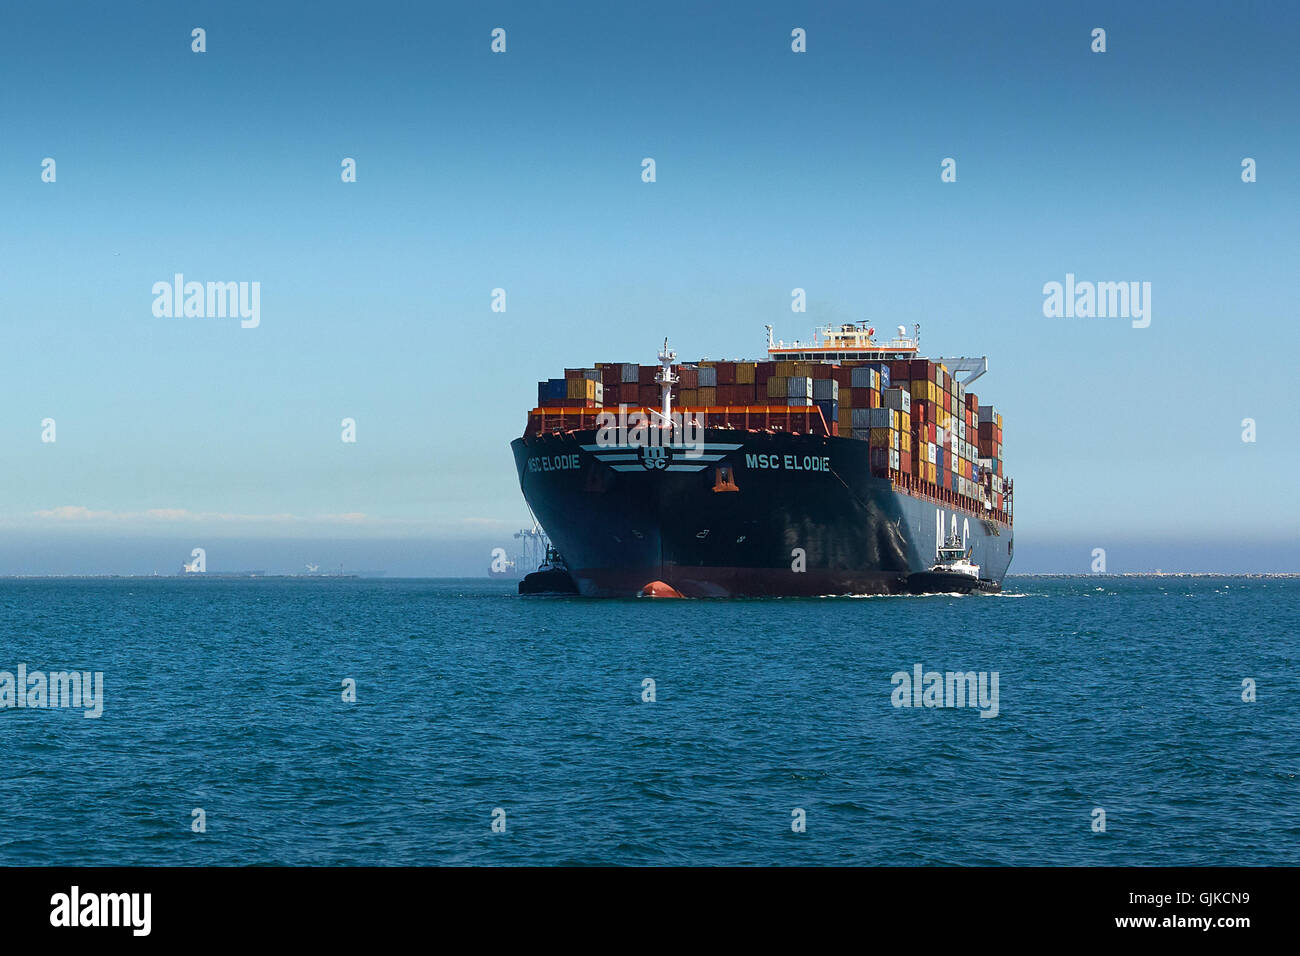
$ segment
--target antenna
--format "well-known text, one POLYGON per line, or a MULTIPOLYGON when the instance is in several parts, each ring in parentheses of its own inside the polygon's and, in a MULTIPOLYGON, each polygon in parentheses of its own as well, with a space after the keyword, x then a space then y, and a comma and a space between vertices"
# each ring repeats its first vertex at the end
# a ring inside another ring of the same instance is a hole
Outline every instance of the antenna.
POLYGON ((668 348, 668 341, 665 336, 663 348, 657 357, 662 367, 655 377, 661 385, 662 407, 661 415, 665 423, 671 422, 671 400, 672 396, 671 387, 680 380, 671 372, 671 365, 676 361, 677 353, 668 348))

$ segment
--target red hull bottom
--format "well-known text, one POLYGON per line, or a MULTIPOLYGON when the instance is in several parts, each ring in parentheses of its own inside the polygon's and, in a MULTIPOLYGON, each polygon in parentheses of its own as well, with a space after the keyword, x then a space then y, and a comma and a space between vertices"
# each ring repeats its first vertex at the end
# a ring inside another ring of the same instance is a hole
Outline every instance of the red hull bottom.
POLYGON ((673 597, 704 598, 755 597, 808 597, 849 594, 887 594, 907 592, 906 575, 892 572, 837 572, 813 570, 802 572, 769 569, 734 567, 663 567, 654 569, 579 569, 570 571, 582 595, 597 597, 673 597))

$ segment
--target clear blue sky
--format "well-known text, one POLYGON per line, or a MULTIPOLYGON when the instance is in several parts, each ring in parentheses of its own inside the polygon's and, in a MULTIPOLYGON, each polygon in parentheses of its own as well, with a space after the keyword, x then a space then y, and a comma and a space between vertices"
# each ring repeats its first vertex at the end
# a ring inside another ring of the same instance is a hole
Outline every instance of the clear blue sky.
POLYGON ((1087 570, 1092 547, 1107 547, 1111 568, 1300 568, 1297 277, 1300 182, 1300 13, 1293 3, 729 4, 283 4, 159 2, 10 5, 1 12, 0 307, 0 573, 176 570, 191 546, 208 546, 210 569, 295 566, 307 560, 409 573, 482 573, 489 548, 528 520, 509 451, 540 379, 599 361, 649 361, 665 334, 683 357, 759 357, 765 322, 790 340, 824 322, 866 318, 883 328, 920 322, 926 352, 990 356, 978 393, 1006 414, 1006 463, 1017 484, 1017 570, 1087 570), (1070 272, 1082 279, 1152 282, 1152 321, 1043 318, 1041 286, 1070 272), (261 282, 261 323, 153 316, 152 284, 179 272, 189 279, 261 282), (808 314, 790 313, 790 289, 807 289, 808 314), (357 444, 339 441, 341 418, 357 419, 357 444), (490 30, 506 28, 508 53, 490 53, 490 30), (807 29, 808 53, 790 52, 791 28, 807 29), (191 53, 191 28, 207 29, 207 53, 191 53), (942 158, 956 158, 958 182, 940 183, 942 158), (1258 161, 1258 183, 1241 182, 1242 157, 1258 161), (1107 29, 1107 53, 1090 52, 1092 28, 1107 29), (342 158, 356 158, 358 182, 340 182, 342 158), (507 313, 490 311, 492 288, 507 289, 507 313), (1241 442, 1242 418, 1257 419, 1258 442, 1241 442), (57 443, 39 441, 44 417, 57 420, 57 443), (640 181, 645 156, 657 160, 657 183, 640 181), (43 158, 57 160, 57 183, 41 182, 43 158))

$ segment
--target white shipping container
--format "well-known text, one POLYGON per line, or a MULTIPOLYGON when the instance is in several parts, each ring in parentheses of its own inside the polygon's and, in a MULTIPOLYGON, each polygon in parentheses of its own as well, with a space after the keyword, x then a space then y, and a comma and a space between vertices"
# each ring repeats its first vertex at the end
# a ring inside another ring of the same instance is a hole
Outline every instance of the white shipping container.
POLYGON ((851 386, 855 388, 870 388, 879 389, 880 385, 878 372, 875 368, 861 367, 853 367, 851 370, 851 386))
MULTIPOLYGON (((813 379, 805 377, 790 377, 787 381, 787 396, 790 397, 806 398, 811 399, 813 396, 813 379)), ((701 382, 701 386, 705 383, 701 382)))
POLYGON ((896 414, 893 410, 885 408, 853 408, 853 423, 855 427, 884 428, 895 428, 897 424, 896 414), (863 423, 860 427, 859 420, 863 423))
POLYGON ((833 379, 813 379, 813 393, 812 397, 816 400, 839 400, 839 383, 833 379))

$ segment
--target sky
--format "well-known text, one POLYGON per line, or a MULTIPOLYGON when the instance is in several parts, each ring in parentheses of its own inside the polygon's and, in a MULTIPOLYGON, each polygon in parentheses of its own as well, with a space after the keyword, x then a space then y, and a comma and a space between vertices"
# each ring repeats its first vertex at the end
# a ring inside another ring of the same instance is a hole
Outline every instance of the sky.
POLYGON ((309 562, 407 575, 485 573, 490 550, 530 523, 510 454, 541 379, 601 361, 651 362, 665 335, 683 358, 763 358, 765 323, 789 341, 827 323, 867 319, 882 330, 920 322, 924 353, 989 356, 989 371, 974 389, 1005 414, 1005 466, 1016 482, 1017 571, 1089 571, 1095 547, 1107 550, 1109 570, 1300 570, 1297 291, 1300 255, 1300 8, 1288 3, 1040 3, 268 4, 224 2, 51 3, 0 8, 0 203, 0 574, 173 573, 200 546, 211 570, 294 568, 309 562), (1150 320, 1045 317, 1044 284, 1076 280, 1150 282, 1150 320), (155 315, 155 282, 259 282, 259 320, 155 315), (806 289, 807 313, 791 312, 791 289, 806 289), (791 51, 792 29, 806 30, 806 53, 791 51), (342 419, 355 420, 356 442, 341 441, 342 419), (1257 182, 1242 182, 1244 158, 1255 159, 1257 182), (356 160, 356 182, 342 182, 343 159, 356 160), (955 159, 956 182, 941 181, 943 159, 955 159), (491 311, 495 288, 506 289, 506 312, 491 311), (192 29, 205 29, 206 52, 193 52, 192 29), (506 30, 506 52, 491 52, 496 27, 506 30), (641 180, 645 157, 655 159, 656 181, 641 180), (1091 51, 1097 27, 1106 30, 1106 52, 1091 51))

